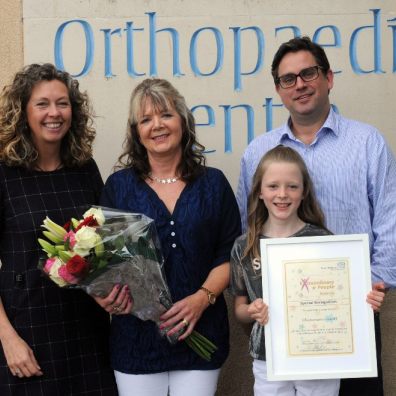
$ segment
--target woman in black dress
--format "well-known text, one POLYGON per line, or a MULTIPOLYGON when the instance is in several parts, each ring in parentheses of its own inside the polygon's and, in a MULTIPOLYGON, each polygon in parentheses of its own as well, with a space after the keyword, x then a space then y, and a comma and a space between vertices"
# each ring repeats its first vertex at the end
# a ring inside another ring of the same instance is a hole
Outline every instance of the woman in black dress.
POLYGON ((11 85, 5 87, 0 96, 0 257, 2 264, 0 271, 0 395, 46 395, 50 396, 63 395, 117 395, 114 378, 108 359, 108 344, 109 316, 83 291, 62 289, 43 276, 37 268, 40 251, 37 239, 42 233, 40 226, 46 215, 59 224, 64 224, 72 217, 77 217, 81 214, 78 208, 98 203, 103 183, 98 169, 92 157, 92 145, 95 135, 87 96, 79 91, 78 82, 67 73, 56 70, 52 64, 31 64, 17 73, 11 85))

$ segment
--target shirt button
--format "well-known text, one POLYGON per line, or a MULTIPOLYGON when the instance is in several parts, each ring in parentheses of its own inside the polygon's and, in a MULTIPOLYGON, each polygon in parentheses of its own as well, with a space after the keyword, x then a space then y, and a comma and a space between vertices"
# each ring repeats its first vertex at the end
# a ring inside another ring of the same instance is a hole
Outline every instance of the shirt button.
POLYGON ((174 225, 174 221, 172 219, 170 222, 171 225, 174 225))
POLYGON ((175 236, 175 232, 171 232, 171 236, 175 236))
POLYGON ((173 248, 176 248, 176 244, 174 242, 172 245, 173 248))

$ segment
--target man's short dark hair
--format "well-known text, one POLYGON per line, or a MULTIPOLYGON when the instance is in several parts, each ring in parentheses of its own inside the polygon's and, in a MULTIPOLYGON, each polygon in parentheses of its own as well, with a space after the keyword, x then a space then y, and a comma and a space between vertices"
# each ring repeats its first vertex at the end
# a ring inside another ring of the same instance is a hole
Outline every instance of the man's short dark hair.
POLYGON ((281 61, 286 54, 291 52, 306 51, 310 52, 316 60, 318 66, 320 66, 324 74, 326 74, 330 68, 329 62, 325 52, 321 46, 311 41, 309 37, 305 36, 303 37, 297 37, 292 39, 287 42, 283 43, 279 48, 274 57, 271 68, 271 72, 274 79, 275 84, 279 83, 278 82, 278 73, 279 65, 281 61))

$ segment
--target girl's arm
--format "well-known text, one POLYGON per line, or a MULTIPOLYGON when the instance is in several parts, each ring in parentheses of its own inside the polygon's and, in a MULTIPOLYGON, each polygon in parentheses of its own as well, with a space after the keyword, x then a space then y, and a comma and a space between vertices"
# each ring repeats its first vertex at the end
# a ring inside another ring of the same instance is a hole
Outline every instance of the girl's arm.
POLYGON ((250 323, 256 321, 262 325, 268 324, 268 305, 266 305, 260 297, 249 304, 247 296, 236 296, 234 300, 234 308, 235 314, 238 320, 243 323, 250 323))

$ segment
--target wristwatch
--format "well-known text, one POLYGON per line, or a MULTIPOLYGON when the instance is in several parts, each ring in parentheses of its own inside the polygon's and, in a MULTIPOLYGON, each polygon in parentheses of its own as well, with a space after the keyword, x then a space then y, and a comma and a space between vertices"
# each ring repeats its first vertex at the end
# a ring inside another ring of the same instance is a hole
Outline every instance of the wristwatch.
POLYGON ((214 305, 216 301, 216 295, 212 292, 206 288, 202 286, 201 288, 200 286, 200 290, 203 290, 207 295, 209 304, 214 305))

